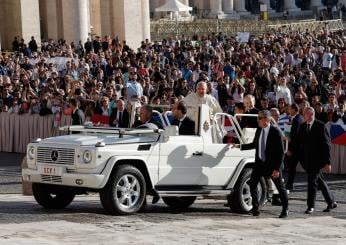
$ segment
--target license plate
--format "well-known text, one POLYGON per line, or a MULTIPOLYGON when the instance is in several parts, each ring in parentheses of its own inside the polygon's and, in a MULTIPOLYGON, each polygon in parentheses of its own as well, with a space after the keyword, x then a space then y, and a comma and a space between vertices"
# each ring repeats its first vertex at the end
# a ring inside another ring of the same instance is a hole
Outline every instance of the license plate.
POLYGON ((42 165, 44 166, 39 166, 38 168, 40 173, 42 174, 49 175, 58 176, 62 176, 63 171, 63 167, 54 166, 42 165))

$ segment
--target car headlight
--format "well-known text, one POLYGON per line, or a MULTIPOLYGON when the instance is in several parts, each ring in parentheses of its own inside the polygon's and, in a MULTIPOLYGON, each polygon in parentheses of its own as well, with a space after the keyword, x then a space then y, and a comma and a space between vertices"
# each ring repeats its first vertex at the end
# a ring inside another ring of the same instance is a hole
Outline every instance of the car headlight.
POLYGON ((35 157, 35 147, 31 146, 28 150, 28 156, 30 160, 33 160, 35 157))
POLYGON ((92 160, 92 152, 88 150, 86 150, 85 152, 84 150, 83 157, 83 161, 86 163, 90 163, 92 160))

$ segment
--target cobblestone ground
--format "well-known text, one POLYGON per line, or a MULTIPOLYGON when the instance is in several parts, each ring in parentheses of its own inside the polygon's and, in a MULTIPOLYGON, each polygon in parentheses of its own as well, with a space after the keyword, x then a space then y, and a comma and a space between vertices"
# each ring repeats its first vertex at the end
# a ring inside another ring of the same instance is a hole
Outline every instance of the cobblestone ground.
POLYGON ((304 174, 298 175, 295 191, 290 193, 290 215, 288 219, 282 220, 277 218, 282 208, 267 203, 263 208, 260 217, 255 217, 231 213, 228 207, 224 206, 226 200, 204 199, 198 199, 194 205, 188 210, 180 213, 174 212, 161 202, 155 205, 148 205, 143 212, 130 216, 111 216, 106 214, 101 205, 97 194, 77 197, 73 203, 64 210, 56 211, 48 211, 43 209, 37 204, 32 196, 20 196, 21 188, 20 167, 16 166, 0 165, 0 244, 87 244, 213 244, 334 244, 346 244, 346 176, 338 175, 325 176, 340 206, 330 213, 322 213, 326 205, 320 193, 318 193, 315 213, 309 216, 304 214, 306 207, 306 183, 304 174))

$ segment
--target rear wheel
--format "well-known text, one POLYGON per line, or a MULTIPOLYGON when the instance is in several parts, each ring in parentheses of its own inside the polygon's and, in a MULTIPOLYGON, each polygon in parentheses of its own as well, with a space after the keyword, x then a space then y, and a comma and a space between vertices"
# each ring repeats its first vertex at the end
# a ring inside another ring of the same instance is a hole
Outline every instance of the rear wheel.
POLYGON ((113 214, 117 214, 126 215, 135 213, 139 211, 142 207, 145 201, 146 195, 146 184, 145 179, 141 172, 136 168, 130 165, 120 165, 112 174, 108 182, 104 188, 100 192, 100 196, 101 202, 103 206, 109 213, 113 214))
POLYGON ((196 197, 194 196, 188 196, 186 197, 162 197, 164 203, 170 207, 172 208, 181 210, 186 209, 193 204, 196 199, 196 197))
MULTIPOLYGON (((235 186, 234 191, 227 199, 228 199, 228 203, 232 210, 232 211, 240 213, 248 213, 252 208, 252 199, 250 191, 250 187, 249 183, 251 176, 252 172, 252 168, 245 168, 242 172, 235 186)), ((264 204, 266 200, 267 195, 265 179, 261 178, 260 182, 258 184, 257 188, 259 200, 259 204, 260 206, 264 204)))
POLYGON ((45 208, 50 209, 60 209, 64 208, 70 204, 73 200, 75 196, 75 193, 68 189, 57 186, 45 184, 37 183, 33 183, 32 187, 33 189, 33 193, 34 197, 38 204, 39 204, 45 208))

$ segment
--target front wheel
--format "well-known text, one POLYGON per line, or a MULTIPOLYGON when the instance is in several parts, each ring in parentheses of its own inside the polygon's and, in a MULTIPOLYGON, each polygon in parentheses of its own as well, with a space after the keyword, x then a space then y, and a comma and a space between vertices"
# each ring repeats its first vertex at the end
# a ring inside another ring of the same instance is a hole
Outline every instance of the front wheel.
POLYGON ((45 208, 50 209, 62 209, 69 205, 73 200, 76 194, 72 192, 72 191, 65 188, 60 188, 62 187, 52 185, 36 183, 33 183, 32 188, 34 197, 38 204, 39 204, 45 208))
POLYGON ((126 215, 135 213, 139 211, 142 207, 145 201, 146 195, 146 185, 145 178, 139 170, 133 166, 129 165, 120 165, 112 174, 108 182, 104 188, 100 192, 100 196, 101 202, 106 211, 112 214, 117 214, 126 215))
MULTIPOLYGON (((252 208, 252 199, 250 191, 250 187, 249 183, 251 176, 252 172, 252 168, 245 168, 242 172, 238 179, 234 189, 234 193, 227 197, 228 203, 232 210, 232 211, 240 213, 248 213, 252 208)), ((257 186, 258 195, 259 199, 259 204, 260 206, 264 204, 266 200, 267 194, 266 183, 264 178, 262 177, 259 182, 257 186)))
POLYGON ((186 209, 193 204, 196 199, 196 197, 194 196, 188 196, 186 197, 162 197, 164 203, 170 207, 172 208, 181 210, 186 209))

